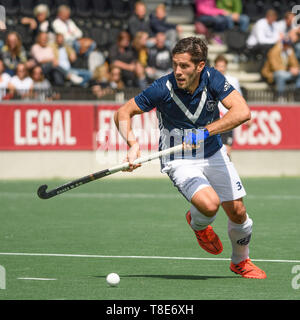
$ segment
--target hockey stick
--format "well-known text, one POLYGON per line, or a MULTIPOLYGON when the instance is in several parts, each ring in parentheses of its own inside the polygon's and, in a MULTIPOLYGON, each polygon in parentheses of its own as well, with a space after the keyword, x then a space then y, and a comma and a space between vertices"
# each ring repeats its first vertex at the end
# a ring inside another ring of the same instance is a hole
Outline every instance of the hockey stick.
MULTIPOLYGON (((47 185, 42 185, 38 188, 37 195, 42 199, 48 199, 73 189, 82 185, 90 182, 107 176, 126 169, 129 168, 129 162, 126 162, 108 169, 102 170, 67 183, 63 185, 57 187, 53 189, 48 192, 46 191, 48 187, 47 185)), ((180 144, 170 148, 152 154, 148 156, 141 157, 137 159, 132 163, 135 165, 144 163, 158 158, 162 156, 166 156, 177 152, 183 150, 183 145, 180 144)))

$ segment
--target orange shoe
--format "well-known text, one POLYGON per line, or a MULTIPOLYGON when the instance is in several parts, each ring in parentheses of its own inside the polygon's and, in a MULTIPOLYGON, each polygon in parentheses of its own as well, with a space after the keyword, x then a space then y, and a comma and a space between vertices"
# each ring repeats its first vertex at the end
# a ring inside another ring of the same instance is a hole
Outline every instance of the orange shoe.
POLYGON ((230 265, 230 270, 235 273, 240 275, 245 278, 260 279, 264 279, 266 278, 266 274, 263 270, 259 268, 251 262, 252 261, 248 258, 249 259, 244 260, 237 264, 233 264, 232 261, 230 265))
MULTIPOLYGON (((215 255, 220 254, 223 250, 223 246, 218 236, 213 230, 213 229, 209 224, 208 227, 202 230, 197 230, 192 229, 194 232, 196 236, 198 242, 201 247, 206 251, 210 253, 215 255)), ((186 219, 189 225, 190 225, 191 221, 191 214, 189 210, 186 215, 186 219)))

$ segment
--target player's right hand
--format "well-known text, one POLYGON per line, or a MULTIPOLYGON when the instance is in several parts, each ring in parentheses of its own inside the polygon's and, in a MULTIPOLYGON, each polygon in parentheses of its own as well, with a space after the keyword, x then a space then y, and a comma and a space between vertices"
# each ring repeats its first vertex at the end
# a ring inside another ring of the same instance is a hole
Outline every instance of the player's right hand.
POLYGON ((129 162, 129 168, 128 168, 123 171, 131 172, 139 167, 141 167, 141 164, 134 165, 133 163, 134 161, 135 160, 140 157, 140 148, 138 143, 136 141, 130 148, 127 153, 126 162, 129 162))

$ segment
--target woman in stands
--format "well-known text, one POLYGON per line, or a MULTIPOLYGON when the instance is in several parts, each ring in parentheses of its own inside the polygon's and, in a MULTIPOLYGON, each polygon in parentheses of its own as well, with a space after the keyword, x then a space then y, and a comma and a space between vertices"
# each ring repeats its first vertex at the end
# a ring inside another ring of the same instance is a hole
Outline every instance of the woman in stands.
POLYGON ((28 69, 24 63, 21 63, 17 65, 16 71, 16 75, 12 77, 8 85, 8 88, 12 97, 16 97, 24 99, 24 98, 28 98, 32 96, 33 82, 33 80, 29 77, 28 73, 28 69))
POLYGON ((27 57, 26 52, 22 44, 21 38, 17 32, 12 31, 7 34, 5 45, 1 48, 1 54, 2 58, 5 68, 5 70, 9 75, 14 76, 16 72, 17 65, 20 63, 26 63, 27 61, 27 57))

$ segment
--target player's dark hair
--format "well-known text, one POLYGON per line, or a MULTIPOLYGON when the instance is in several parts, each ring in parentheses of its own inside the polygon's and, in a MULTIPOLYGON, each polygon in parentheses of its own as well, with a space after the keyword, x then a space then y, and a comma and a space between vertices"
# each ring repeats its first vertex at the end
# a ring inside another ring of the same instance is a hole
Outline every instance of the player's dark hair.
POLYGON ((197 37, 187 37, 178 41, 172 51, 172 55, 183 53, 188 53, 191 55, 191 59, 194 64, 197 64, 202 61, 206 62, 207 58, 207 46, 206 44, 201 38, 197 37))

